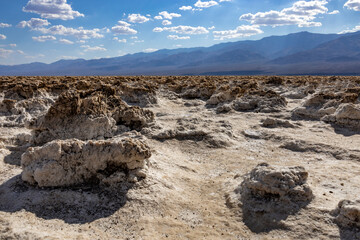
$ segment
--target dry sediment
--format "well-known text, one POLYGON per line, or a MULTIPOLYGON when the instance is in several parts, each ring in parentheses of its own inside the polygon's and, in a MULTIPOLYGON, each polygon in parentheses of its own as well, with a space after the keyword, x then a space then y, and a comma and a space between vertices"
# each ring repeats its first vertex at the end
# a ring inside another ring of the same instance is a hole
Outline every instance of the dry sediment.
MULTIPOLYGON (((134 140, 129 137, 124 139, 118 139, 99 141, 92 141, 84 142, 76 139, 63 141, 59 140, 48 143, 41 147, 29 148, 22 156, 21 163, 23 171, 22 174, 22 179, 31 184, 36 184, 42 187, 60 187, 76 185, 91 182, 108 182, 112 179, 119 178, 120 182, 125 181, 127 173, 132 170, 139 170, 145 168, 145 162, 151 155, 149 147, 139 140, 134 140)), ((138 177, 142 176, 139 172, 138 177)))
POLYGON ((360 154, 358 150, 360 125, 360 80, 356 77, 236 77, 149 76, 145 77, 0 77, 0 156, 5 159, 0 163, 0 225, 0 237, 29 238, 49 238, 54 230, 63 238, 140 239, 245 239, 282 237, 286 239, 355 239, 359 238, 358 175, 360 154), (25 232, 16 226, 27 226, 25 232))

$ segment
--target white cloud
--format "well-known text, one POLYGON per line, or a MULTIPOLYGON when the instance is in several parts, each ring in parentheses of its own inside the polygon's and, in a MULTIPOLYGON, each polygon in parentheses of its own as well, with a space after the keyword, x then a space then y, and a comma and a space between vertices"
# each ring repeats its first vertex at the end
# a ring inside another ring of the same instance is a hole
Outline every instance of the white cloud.
POLYGON ((23 55, 26 54, 21 50, 17 50, 16 52, 23 55))
POLYGON ((76 17, 84 17, 84 15, 79 12, 72 9, 71 5, 67 4, 67 0, 30 0, 27 4, 23 9, 24 12, 28 12, 35 13, 39 14, 42 18, 68 20, 73 19, 76 17))
POLYGON ((329 15, 333 15, 341 13, 337 10, 335 10, 333 11, 328 13, 329 15))
POLYGON ((127 20, 130 22, 135 23, 144 23, 150 20, 150 19, 146 17, 139 14, 130 14, 129 13, 128 18, 127 20))
POLYGON ((238 38, 247 37, 263 33, 263 32, 260 28, 259 30, 259 26, 243 25, 242 26, 238 26, 237 28, 233 30, 217 31, 213 31, 213 33, 215 40, 220 40, 238 38))
POLYGON ((4 23, 0 23, 0 28, 7 28, 13 26, 10 24, 4 23))
POLYGON ((118 21, 117 26, 121 26, 128 27, 132 25, 124 21, 118 21))
POLYGON ((17 47, 17 44, 9 44, 10 47, 17 47))
POLYGON ((199 0, 194 4, 195 7, 202 8, 207 8, 218 5, 218 2, 211 0, 212 1, 207 1, 201 2, 203 1, 199 0))
POLYGON ((178 9, 184 11, 192 10, 194 8, 191 6, 183 6, 178 9))
POLYGON ((152 48, 148 48, 144 50, 143 51, 143 52, 148 53, 154 52, 159 50, 157 49, 152 48))
POLYGON ((167 11, 163 11, 158 14, 164 18, 165 19, 167 19, 172 20, 170 19, 181 17, 181 14, 173 13, 168 13, 167 11))
POLYGON ((56 25, 49 28, 36 28, 35 30, 42 32, 44 34, 58 35, 69 36, 73 36, 79 39, 104 38, 103 37, 105 36, 99 33, 101 30, 96 28, 94 29, 85 29, 82 27, 77 28, 77 29, 69 27, 66 27, 62 25, 56 25))
POLYGON ((343 34, 356 32, 360 31, 360 25, 359 25, 357 26, 356 26, 352 29, 350 29, 344 30, 338 33, 339 34, 343 34))
POLYGON ((65 44, 71 45, 75 43, 67 39, 60 39, 59 42, 65 44))
POLYGON ((127 41, 127 39, 119 39, 118 37, 114 37, 113 40, 118 41, 120 43, 126 43, 127 41))
POLYGON ((162 25, 170 25, 173 23, 171 21, 167 20, 163 20, 162 23, 162 25))
POLYGON ((155 16, 154 19, 158 20, 162 20, 164 18, 161 16, 155 16))
POLYGON ((82 45, 81 48, 84 48, 84 52, 97 51, 107 51, 107 49, 101 46, 94 46, 92 47, 88 45, 82 45))
POLYGON ((206 29, 211 30, 215 29, 215 26, 211 26, 213 27, 209 27, 206 29))
POLYGON ((348 0, 344 5, 344 7, 346 7, 351 10, 358 11, 360 11, 360 0, 348 0))
POLYGON ((49 35, 42 35, 44 36, 32 37, 32 38, 34 41, 43 42, 47 41, 51 41, 56 40, 56 37, 49 35))
POLYGON ((297 26, 302 27, 321 27, 322 25, 322 23, 320 22, 303 22, 305 23, 301 23, 297 26))
POLYGON ((219 0, 219 2, 231 2, 233 0, 219 0))
POLYGON ((180 26, 168 27, 164 27, 162 28, 158 27, 153 29, 153 32, 164 32, 162 31, 174 32, 178 34, 188 34, 192 35, 201 34, 206 34, 210 32, 205 28, 200 26, 196 27, 179 25, 180 26))
POLYGON ((167 38, 173 40, 185 40, 190 39, 190 36, 183 36, 181 37, 177 35, 168 35, 167 38))
POLYGON ((5 35, 1 34, 0 35, 0 40, 5 40, 7 37, 5 35))
POLYGON ((0 48, 0 58, 5 58, 9 56, 7 55, 11 55, 9 54, 13 53, 13 50, 11 50, 0 48))
POLYGON ((282 11, 277 11, 259 12, 255 14, 248 13, 241 16, 239 20, 244 20, 249 22, 254 25, 271 26, 296 25, 300 27, 317 26, 321 26, 321 23, 312 21, 316 18, 315 16, 319 14, 324 14, 328 12, 328 10, 325 6, 328 2, 325 0, 313 0, 311 1, 298 1, 293 4, 292 7, 283 9, 282 11))
POLYGON ((31 28, 36 28, 50 25, 50 21, 49 23, 46 19, 34 18, 32 18, 28 21, 22 21, 16 26, 22 28, 28 27, 31 28))
POLYGON ((132 25, 128 23, 123 21, 118 21, 118 24, 115 26, 111 28, 111 30, 114 34, 119 35, 132 35, 137 34, 137 31, 129 27, 132 25))
POLYGON ((294 3, 292 7, 283 9, 282 12, 289 15, 306 16, 315 16, 315 15, 327 13, 328 9, 324 6, 328 3, 326 0, 313 0, 311 1, 298 1, 294 3))

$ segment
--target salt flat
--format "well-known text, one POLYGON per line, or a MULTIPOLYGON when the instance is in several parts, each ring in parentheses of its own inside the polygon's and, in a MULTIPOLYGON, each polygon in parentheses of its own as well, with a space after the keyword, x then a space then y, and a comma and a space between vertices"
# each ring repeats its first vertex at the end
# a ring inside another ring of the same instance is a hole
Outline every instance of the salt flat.
POLYGON ((0 77, 0 239, 295 239, 360 239, 360 77, 244 77, 176 77, 95 77, 0 77))

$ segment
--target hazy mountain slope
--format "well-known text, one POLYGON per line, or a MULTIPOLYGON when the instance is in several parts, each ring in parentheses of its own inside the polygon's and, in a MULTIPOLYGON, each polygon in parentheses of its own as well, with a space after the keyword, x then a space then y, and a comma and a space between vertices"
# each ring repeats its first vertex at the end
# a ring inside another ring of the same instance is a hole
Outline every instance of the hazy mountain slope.
POLYGON ((300 32, 282 36, 273 36, 254 41, 243 41, 218 44, 210 47, 203 47, 171 50, 165 49, 150 53, 143 53, 129 54, 121 57, 87 60, 82 59, 72 60, 62 60, 49 64, 35 63, 10 66, 0 66, 0 75, 142 75, 150 75, 219 74, 326 74, 327 70, 331 74, 357 74, 360 58, 360 33, 340 35, 336 34, 317 34, 306 32, 300 32))
POLYGON ((293 54, 273 60, 272 63, 283 64, 288 64, 310 62, 317 62, 321 61, 332 62, 339 62, 360 61, 360 33, 355 34, 347 35, 322 44, 313 49, 293 54))

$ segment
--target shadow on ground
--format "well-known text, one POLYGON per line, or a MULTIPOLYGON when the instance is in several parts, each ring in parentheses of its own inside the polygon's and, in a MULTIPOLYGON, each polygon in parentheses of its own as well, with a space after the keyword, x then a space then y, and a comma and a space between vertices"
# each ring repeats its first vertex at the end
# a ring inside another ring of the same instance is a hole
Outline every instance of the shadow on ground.
POLYGON ((290 215, 294 215, 299 212, 303 208, 305 207, 311 202, 309 201, 299 203, 291 202, 286 202, 278 201, 274 200, 273 196, 268 199, 260 198, 262 199, 257 199, 250 196, 246 196, 245 194, 241 196, 242 208, 242 213, 243 221, 250 230, 255 233, 267 233, 273 230, 279 229, 284 230, 290 230, 286 225, 285 221, 290 215))
POLYGON ((17 175, 0 186, 0 211, 7 212, 16 212, 24 209, 35 214, 38 217, 45 219, 60 219, 69 224, 79 224, 88 223, 111 215, 124 206, 127 200, 127 191, 134 186, 130 183, 125 183, 116 187, 112 188, 95 185, 86 185, 70 188, 40 188, 29 185, 21 180, 21 176, 17 175))
POLYGON ((337 124, 330 124, 332 128, 333 128, 335 133, 338 134, 343 135, 345 137, 349 137, 355 135, 360 135, 360 130, 356 130, 344 128, 344 127, 336 125, 337 124))
POLYGON ((344 228, 339 226, 340 239, 343 240, 359 240, 360 238, 360 229, 355 227, 353 229, 349 228, 344 228))
POLYGON ((23 153, 27 150, 27 147, 8 147, 8 150, 12 152, 4 157, 4 162, 11 165, 20 166, 21 164, 21 157, 23 153))

